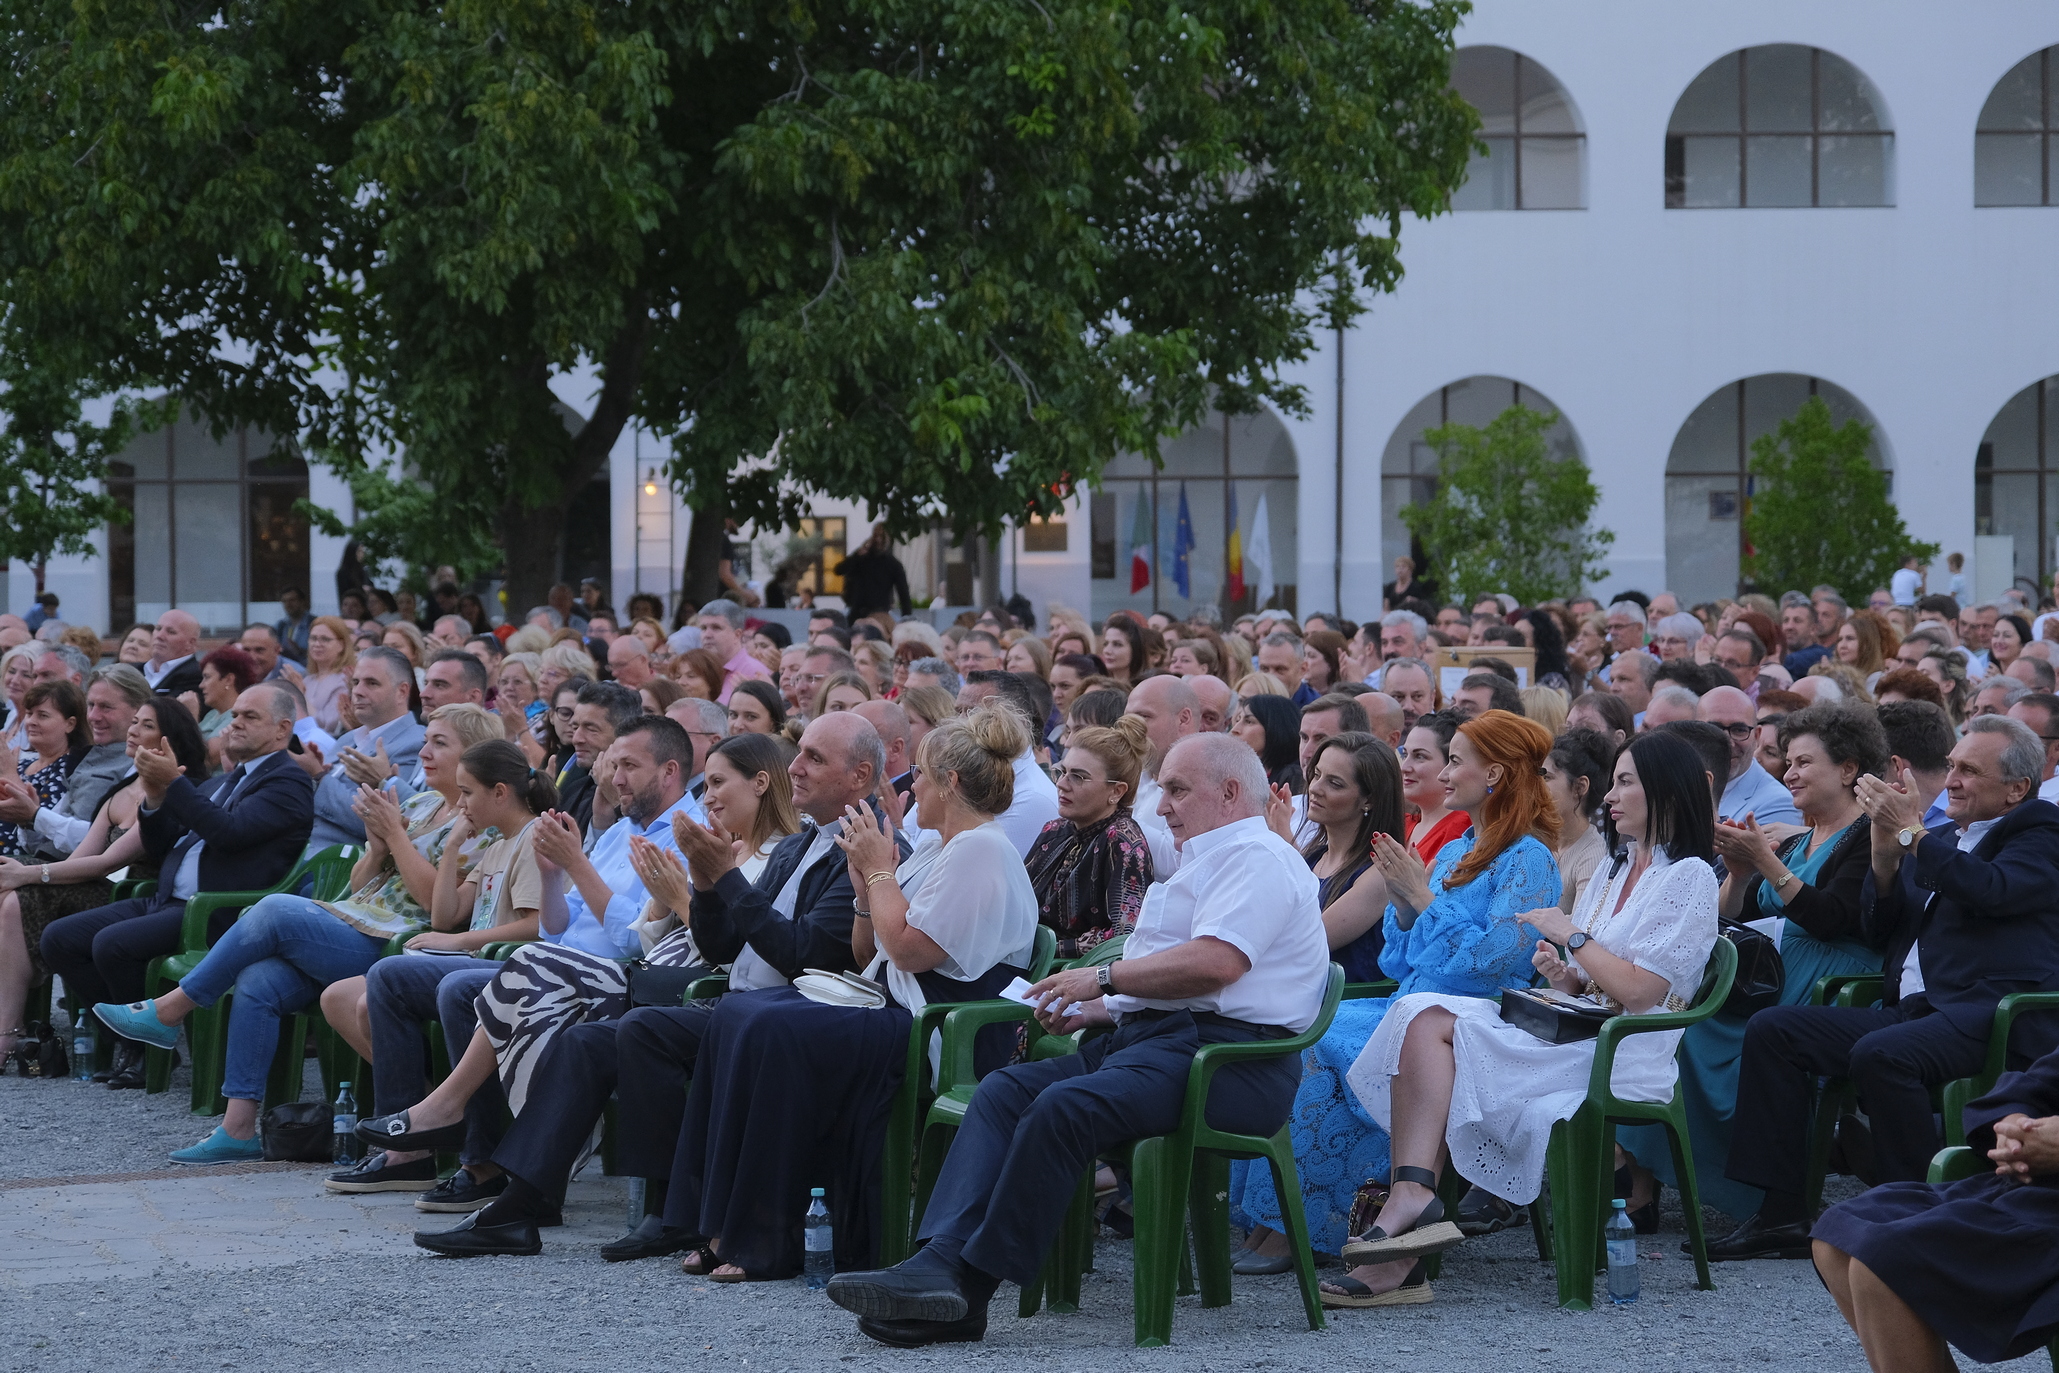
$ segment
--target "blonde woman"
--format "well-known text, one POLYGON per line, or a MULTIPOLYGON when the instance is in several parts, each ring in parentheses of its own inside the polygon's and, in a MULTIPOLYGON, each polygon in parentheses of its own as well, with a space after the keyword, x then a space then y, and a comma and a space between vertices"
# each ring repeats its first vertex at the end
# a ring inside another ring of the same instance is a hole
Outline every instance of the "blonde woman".
POLYGON ((946 656, 944 639, 934 627, 921 621, 907 620, 895 626, 892 636, 892 646, 897 649, 910 642, 919 644, 926 650, 922 656, 946 656))
POLYGON ((540 655, 537 682, 539 695, 547 701, 553 698, 557 688, 567 680, 575 677, 589 681, 597 680, 598 674, 594 660, 576 640, 553 643, 540 655))
POLYGON ((536 625, 526 625, 511 634, 504 645, 508 654, 525 653, 540 656, 551 644, 550 634, 536 625))
POLYGON ((818 688, 813 700, 810 718, 818 718, 826 713, 847 710, 875 698, 875 694, 861 674, 850 671, 839 671, 826 678, 818 688))
POLYGON ((0 743, 8 752, 19 753, 28 747, 26 731, 26 713, 22 703, 27 692, 34 684, 36 663, 45 648, 43 644, 31 642, 8 650, 0 660, 0 692, 4 692, 8 716, 4 728, 0 730, 0 743))
POLYGON ((1240 698, 1260 695, 1290 696, 1290 694, 1278 678, 1269 673, 1249 672, 1237 681, 1235 689, 1240 698))
POLYGON ((1023 634, 1009 645, 1004 662, 1005 669, 1012 672, 1033 674, 1048 684, 1054 657, 1045 641, 1032 635, 1023 634))
POLYGON ((1534 685, 1520 691, 1525 716, 1538 722, 1555 737, 1564 731, 1570 704, 1565 694, 1550 686, 1534 685))

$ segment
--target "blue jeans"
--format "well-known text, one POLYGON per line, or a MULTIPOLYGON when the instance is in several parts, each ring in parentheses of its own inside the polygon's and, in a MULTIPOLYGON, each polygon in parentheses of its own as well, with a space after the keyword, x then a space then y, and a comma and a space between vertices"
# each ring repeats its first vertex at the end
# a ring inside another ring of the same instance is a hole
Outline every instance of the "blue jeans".
POLYGON ((305 897, 277 893, 246 909, 181 984, 181 990, 199 1006, 212 1006, 233 987, 235 995, 230 1014, 223 1093, 227 1098, 260 1101, 277 1048, 281 1018, 306 1008, 331 983, 365 973, 380 956, 386 941, 361 933, 305 897))

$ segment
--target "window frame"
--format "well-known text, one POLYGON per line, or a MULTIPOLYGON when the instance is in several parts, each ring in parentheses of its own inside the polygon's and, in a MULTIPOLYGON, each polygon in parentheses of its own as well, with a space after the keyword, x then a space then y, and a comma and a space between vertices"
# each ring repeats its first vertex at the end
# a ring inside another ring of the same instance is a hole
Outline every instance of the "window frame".
POLYGON ((1558 94, 1576 125, 1582 124, 1577 109, 1565 85, 1550 70, 1522 51, 1495 44, 1468 45, 1507 52, 1511 61, 1510 86, 1513 127, 1508 134, 1476 134, 1479 143, 1509 142, 1513 161, 1511 182, 1515 202, 1512 206, 1464 207, 1453 206, 1454 212, 1477 213, 1571 211, 1586 210, 1585 145, 1587 133, 1584 127, 1562 132, 1526 132, 1523 125, 1524 95, 1523 73, 1526 62, 1549 81, 1549 89, 1558 94), (1524 141, 1570 143, 1575 147, 1578 184, 1577 205, 1532 206, 1525 204, 1523 179, 1524 141))
MULTIPOLYGON (((2030 55, 2039 60, 2040 106, 2040 126, 2036 129, 1985 129, 1976 115, 1974 203, 1976 208, 2052 208, 2056 203, 2052 163, 2055 152, 2055 136, 2059 136, 2059 108, 2055 110, 2053 56, 2059 45, 2049 45, 2030 55), (2020 138, 2027 135, 2037 136, 2039 143, 2040 200, 2036 203, 1984 201, 1980 198, 1980 149, 1983 138, 2020 138)), ((1982 106, 1982 115, 2009 72, 2005 71, 1992 87, 1982 106)), ((2020 59, 2009 71, 2022 64, 2020 59)))
MULTIPOLYGON (((1754 131, 1749 123, 1750 94, 1748 54, 1757 48, 1777 46, 1769 43, 1740 48, 1717 60, 1737 63, 1738 131, 1665 133, 1662 171, 1664 207, 1669 210, 1778 209, 1869 209, 1894 208, 1892 198, 1875 205, 1824 205, 1821 200, 1823 143, 1826 138, 1876 137, 1886 140, 1885 179, 1891 188, 1896 131, 1885 127, 1868 133, 1823 128, 1823 60, 1827 50, 1807 44, 1810 60, 1810 128, 1805 132, 1784 130, 1754 131), (1809 148, 1810 196, 1808 205, 1753 205, 1750 200, 1750 142, 1755 139, 1804 140, 1809 148), (1685 156, 1687 141, 1732 143, 1737 153, 1737 194, 1735 203, 1692 205, 1686 203, 1685 156)), ((1871 87, 1871 77, 1837 53, 1828 55, 1844 63, 1871 87)), ((1712 63, 1696 75, 1689 89, 1717 64, 1712 63)), ((1686 95, 1685 89, 1675 101, 1675 110, 1686 95)), ((1876 105, 1876 119, 1886 113, 1876 105)))

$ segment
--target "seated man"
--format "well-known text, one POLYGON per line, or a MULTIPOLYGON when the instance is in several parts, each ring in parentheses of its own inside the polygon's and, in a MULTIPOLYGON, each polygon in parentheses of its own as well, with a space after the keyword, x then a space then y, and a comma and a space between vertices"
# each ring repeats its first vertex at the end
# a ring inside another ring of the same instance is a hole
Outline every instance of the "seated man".
POLYGON ((307 847, 308 856, 336 844, 361 845, 367 841, 364 823, 354 808, 361 780, 377 785, 389 768, 408 776, 415 772, 426 727, 408 710, 414 683, 412 664, 396 649, 373 646, 360 653, 350 673, 349 699, 360 726, 340 737, 335 757, 325 756, 319 747, 309 745, 294 759, 315 784, 315 819, 307 847), (350 776, 351 765, 376 764, 377 775, 350 776))
MULTIPOLYGON (((2059 990, 2059 923, 2051 914, 2059 879, 2059 809, 2033 796, 2045 757, 2040 740, 2021 722, 2000 716, 1974 718, 1950 755, 1946 786, 1948 821, 1925 833, 1921 823, 1927 800, 1916 786, 1860 776, 1858 797, 1871 819, 1872 864, 1860 896, 1866 942, 1883 950, 1884 1001, 1880 1008, 1787 1006, 1764 1009, 1749 1020, 1743 1049, 1734 1135, 1725 1171, 1729 1178, 1766 1191, 1759 1210, 1730 1235, 1709 1245, 1711 1259, 1809 1256, 1804 1194, 1812 1095, 1819 1075, 1853 1078, 1870 1119, 1875 1172, 1881 1182, 1920 1181, 1939 1144, 1930 1097, 1935 1086, 1982 1071, 1997 1001, 2012 992, 2059 990)), ((2018 1047, 2036 1053, 2052 1047, 2047 1015, 2020 1022, 2018 1047)))
MULTIPOLYGON (((484 1071, 448 1118, 413 1120, 409 1111, 428 1096, 423 1024, 439 1020, 454 1064, 473 1042, 477 1025, 476 996, 504 964, 476 957, 401 956, 373 963, 362 984, 371 1033, 375 1117, 360 1122, 360 1134, 384 1147, 327 1180, 328 1190, 346 1192, 435 1189, 431 1206, 452 1211, 496 1194, 505 1186, 492 1160, 505 1102, 497 1075, 484 1071), (463 1168, 439 1186, 432 1150, 460 1143, 463 1168)), ((633 928, 648 896, 629 858, 633 834, 676 852, 672 821, 675 813, 704 814, 686 792, 684 771, 669 757, 690 750, 677 724, 659 715, 637 719, 616 739, 607 756, 625 815, 585 853, 575 822, 560 810, 538 816, 534 851, 547 863, 538 937, 614 959, 628 958, 640 945, 633 928), (664 758, 650 736, 662 731, 674 736, 664 758), (563 872, 563 891, 550 880, 553 867, 563 872)), ((349 981, 331 984, 322 1006, 334 1025, 354 1014, 357 988, 349 981)))
MULTIPOLYGON (((168 743, 139 750, 133 761, 145 794, 138 822, 148 854, 160 859, 158 892, 55 920, 43 931, 42 949, 46 965, 63 978, 77 1005, 142 1003, 147 964, 181 949, 185 902, 198 892, 260 890, 275 885, 291 871, 307 840, 313 818, 315 785, 286 752, 297 713, 297 694, 281 683, 258 683, 239 695, 221 737, 233 766, 202 789, 185 777, 168 743)), ((142 1087, 142 1045, 125 1038, 117 1040, 111 1088, 142 1087)), ((208 939, 218 939, 240 912, 218 908, 209 920, 208 939)))
MULTIPOLYGON (((1077 1054, 1000 1069, 982 1080, 921 1221, 921 1251, 893 1269, 839 1274, 829 1284, 830 1299, 860 1315, 860 1330, 881 1342, 904 1346, 983 1339, 988 1303, 1000 1280, 1033 1281, 1083 1173, 1103 1151, 1134 1139, 1172 1132, 1180 1121, 1190 1065, 1203 1044, 1290 1037, 1312 1025, 1320 1010, 1330 961, 1313 874, 1293 848, 1268 829, 1262 814, 1270 794, 1257 755, 1232 735, 1203 734, 1181 739, 1167 754, 1159 776, 1161 806, 1183 855, 1175 877, 1151 887, 1121 961, 1099 968, 1061 971, 1030 989, 1044 1003, 1038 1020, 1054 1034, 1113 1023, 1115 1033, 1090 1040, 1077 1054)), ((1225 1131, 1271 1136, 1285 1121, 1302 1071, 1298 1055, 1232 1065, 1214 1078, 1207 1119, 1225 1131)))
POLYGON ((1911 1181, 1886 1184, 1829 1209, 1815 1226, 1813 1245, 1817 1269, 1877 1370, 1948 1370, 1956 1367, 1947 1344, 1986 1364, 2037 1353, 2059 1333, 2059 1060, 2056 1052, 2039 1059, 2026 1071, 2004 1075, 1990 1093, 1968 1104, 1964 1117, 1968 1145, 1993 1161, 1993 1169, 1943 1186, 1911 1181))
MULTIPOLYGON (((451 1231, 417 1233, 418 1245, 451 1256, 540 1253, 539 1223, 556 1213, 571 1171, 612 1093, 621 1085, 617 1129, 617 1170, 647 1179, 645 1220, 635 1230, 601 1250, 609 1262, 664 1255, 692 1248, 699 1238, 689 1226, 665 1223, 665 1203, 690 1077, 714 1002, 710 999, 681 1005, 637 1004, 618 1020, 590 1021, 564 1029, 545 1049, 531 1077, 529 1101, 492 1157, 511 1179, 504 1194, 451 1231)), ((851 944, 854 898, 848 862, 833 841, 848 806, 865 805, 883 773, 883 752, 876 731, 855 712, 833 712, 810 723, 790 769, 796 808, 813 822, 775 848, 754 885, 738 871, 726 832, 695 825, 684 826, 693 887, 688 924, 705 960, 731 966, 729 987, 736 994, 784 986, 805 969, 855 970, 851 944)))

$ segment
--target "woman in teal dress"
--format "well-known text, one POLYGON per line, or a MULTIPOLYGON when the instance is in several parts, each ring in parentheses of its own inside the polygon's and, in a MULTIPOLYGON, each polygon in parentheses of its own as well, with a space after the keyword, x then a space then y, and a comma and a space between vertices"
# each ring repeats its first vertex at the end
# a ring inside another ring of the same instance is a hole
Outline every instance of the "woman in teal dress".
MULTIPOLYGON (((1490 711, 1457 727, 1444 776, 1450 809, 1470 812, 1474 826, 1439 849, 1428 874, 1428 898, 1419 913, 1399 901, 1386 907, 1379 969, 1399 982, 1398 996, 1423 991, 1485 997, 1504 987, 1528 986, 1537 932, 1519 923, 1518 914, 1558 903, 1561 885, 1551 846, 1557 841, 1558 814, 1539 774, 1554 741, 1541 726, 1506 712, 1490 711)), ((1383 1018, 1391 997, 1344 1001, 1327 1033, 1309 1053, 1289 1124, 1312 1246, 1318 1253, 1341 1254, 1355 1193, 1367 1181, 1388 1176, 1391 1141, 1345 1085, 1345 1076, 1383 1018)), ((1291 1267, 1270 1169, 1260 1166, 1238 1169, 1232 1188, 1233 1216, 1249 1229, 1244 1251, 1236 1256, 1239 1272, 1282 1272, 1291 1267)))
MULTIPOLYGON (((1720 897, 1722 918, 1756 925, 1778 939, 1786 976, 1779 1004, 1806 1003, 1817 981, 1827 975, 1878 974, 1883 956, 1861 938, 1860 891, 1870 864, 1870 824, 1855 796, 1857 777, 1880 773, 1889 760, 1889 745, 1873 709, 1847 703, 1829 703, 1789 714, 1779 733, 1788 761, 1785 780, 1809 828, 1777 844, 1749 816, 1719 823, 1715 843, 1729 870, 1720 897)), ((1746 1017, 1722 1011, 1686 1031, 1680 1047, 1680 1078, 1701 1201, 1737 1218, 1757 1211, 1761 1192, 1723 1176, 1731 1137, 1746 1017)), ((1662 1127, 1619 1128, 1619 1144, 1653 1169, 1635 1168, 1630 1208, 1635 1214, 1655 1196, 1653 1178, 1677 1185, 1662 1127)), ((1655 1228, 1656 1211, 1639 1216, 1640 1228, 1655 1228)))

